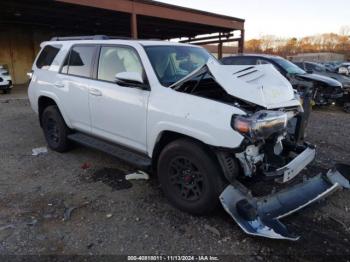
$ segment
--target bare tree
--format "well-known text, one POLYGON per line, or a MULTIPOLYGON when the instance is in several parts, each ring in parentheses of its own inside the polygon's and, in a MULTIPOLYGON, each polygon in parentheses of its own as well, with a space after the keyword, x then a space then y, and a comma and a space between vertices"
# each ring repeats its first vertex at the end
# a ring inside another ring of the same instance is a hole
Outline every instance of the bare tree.
POLYGON ((322 34, 311 36, 304 37, 299 39, 295 38, 284 39, 269 35, 267 36, 263 36, 259 39, 253 39, 246 42, 246 52, 262 53, 266 53, 280 55, 285 57, 289 55, 293 55, 297 53, 318 52, 334 52, 343 54, 350 58, 350 26, 348 27, 342 27, 342 35, 331 33, 322 34))
POLYGON ((350 25, 345 25, 341 27, 340 30, 340 35, 346 36, 350 36, 350 25))

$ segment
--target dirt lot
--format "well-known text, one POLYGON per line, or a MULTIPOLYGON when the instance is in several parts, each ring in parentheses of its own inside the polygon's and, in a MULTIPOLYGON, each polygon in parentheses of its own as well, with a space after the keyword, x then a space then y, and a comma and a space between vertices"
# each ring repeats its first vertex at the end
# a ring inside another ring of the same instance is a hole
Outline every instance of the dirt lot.
MULTIPOLYGON (((282 256, 286 259, 302 260, 312 258, 324 259, 326 255, 337 255, 344 259, 350 256, 350 191, 338 192, 326 200, 284 220, 289 227, 302 236, 299 242, 280 241, 249 237, 243 233, 223 210, 210 217, 195 217, 181 212, 169 205, 158 186, 156 179, 145 181, 132 181, 132 187, 124 190, 114 190, 104 182, 95 182, 92 178, 94 172, 102 168, 116 168, 126 173, 134 171, 132 167, 122 164, 112 157, 96 151, 82 147, 76 147, 70 153, 60 154, 50 151, 46 155, 32 156, 32 148, 46 145, 35 114, 31 110, 27 100, 1 101, 0 106, 0 254, 125 254, 129 255, 142 254, 167 254, 180 255, 193 254, 220 255, 227 254, 242 255, 242 259, 249 260, 248 255, 253 255, 258 259, 277 259, 282 256), (72 211, 68 219, 68 210, 72 211)), ((322 110, 313 112, 308 132, 309 140, 318 146, 317 160, 308 171, 318 172, 331 167, 334 162, 350 162, 350 115, 339 111, 328 111, 322 110)))

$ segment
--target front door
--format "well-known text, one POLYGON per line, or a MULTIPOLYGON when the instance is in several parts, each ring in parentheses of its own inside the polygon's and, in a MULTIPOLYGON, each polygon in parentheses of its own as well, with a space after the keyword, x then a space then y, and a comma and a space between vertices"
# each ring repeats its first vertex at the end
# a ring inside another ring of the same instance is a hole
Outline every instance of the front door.
POLYGON ((124 72, 137 72, 143 74, 143 67, 136 50, 127 46, 101 46, 95 83, 91 86, 89 95, 92 129, 92 133, 98 136, 117 143, 131 147, 138 151, 146 152, 146 129, 147 107, 150 91, 142 90, 137 88, 121 86, 115 83, 115 77, 117 73, 124 72))

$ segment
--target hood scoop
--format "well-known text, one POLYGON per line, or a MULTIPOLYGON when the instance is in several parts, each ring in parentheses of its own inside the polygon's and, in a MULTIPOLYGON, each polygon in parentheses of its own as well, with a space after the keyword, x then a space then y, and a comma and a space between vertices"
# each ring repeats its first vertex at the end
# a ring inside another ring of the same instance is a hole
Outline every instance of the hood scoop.
POLYGON ((263 73, 258 70, 254 67, 249 67, 242 70, 238 70, 240 71, 233 73, 233 76, 238 78, 243 81, 248 82, 250 82, 258 79, 262 77, 263 75, 263 73))

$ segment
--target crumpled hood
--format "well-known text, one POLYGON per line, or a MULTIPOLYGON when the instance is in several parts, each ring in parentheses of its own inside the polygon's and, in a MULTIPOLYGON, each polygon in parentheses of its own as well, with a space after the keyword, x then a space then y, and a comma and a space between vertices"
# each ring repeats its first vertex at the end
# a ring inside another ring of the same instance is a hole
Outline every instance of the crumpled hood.
POLYGON ((237 65, 223 65, 219 64, 214 61, 208 61, 207 65, 211 73, 215 79, 225 90, 229 94, 240 99, 259 105, 268 109, 292 106, 299 106, 300 104, 299 100, 295 98, 294 89, 287 79, 282 76, 271 64, 261 65, 245 66, 237 65))

